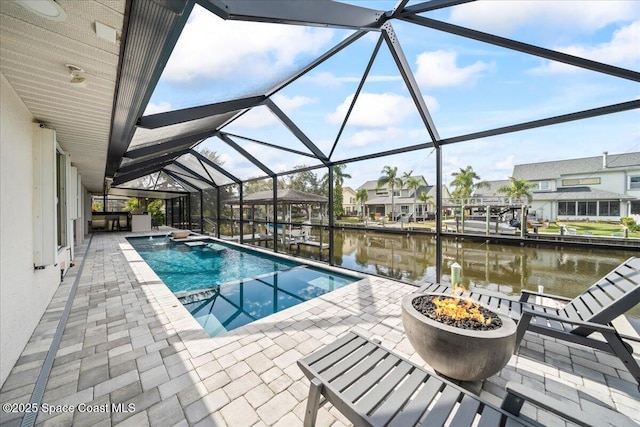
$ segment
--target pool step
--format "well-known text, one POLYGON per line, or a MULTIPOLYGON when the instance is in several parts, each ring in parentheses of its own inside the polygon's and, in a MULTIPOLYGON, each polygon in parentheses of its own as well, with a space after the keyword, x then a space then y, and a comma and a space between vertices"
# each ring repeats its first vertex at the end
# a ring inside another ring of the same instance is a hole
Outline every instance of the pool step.
POLYGON ((210 298, 219 293, 220 285, 212 287, 191 291, 185 291, 174 293, 178 299, 183 305, 186 304, 202 301, 210 298))
POLYGON ((201 301, 211 298, 219 292, 221 286, 237 284, 253 280, 258 280, 263 278, 272 276, 278 273, 286 273, 307 268, 307 266, 302 265, 293 267, 287 270, 282 270, 275 272, 271 272, 241 280, 230 281, 213 287, 205 288, 189 291, 182 291, 174 293, 178 299, 183 305, 201 301))

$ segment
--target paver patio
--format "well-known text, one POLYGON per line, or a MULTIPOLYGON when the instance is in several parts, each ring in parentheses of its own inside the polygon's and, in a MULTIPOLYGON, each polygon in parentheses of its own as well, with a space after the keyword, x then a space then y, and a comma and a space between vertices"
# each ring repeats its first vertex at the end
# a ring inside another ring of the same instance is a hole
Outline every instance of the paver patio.
MULTIPOLYGON (((28 403, 53 338, 59 319, 84 259, 70 315, 45 388, 42 403, 50 405, 70 405, 74 412, 63 412, 64 406, 57 407, 53 413, 39 413, 35 425, 150 426, 192 425, 203 426, 302 426, 309 384, 295 362, 349 330, 380 338, 384 346, 428 368, 414 351, 403 332, 400 303, 403 296, 417 289, 413 286, 374 276, 211 339, 181 304, 127 243, 124 233, 94 234, 91 243, 78 247, 76 263, 59 288, 17 363, 0 391, 1 403, 28 403), (111 411, 113 403, 131 411, 111 411)), ((633 425, 623 414, 640 424, 640 394, 634 381, 617 358, 579 346, 527 334, 523 348, 500 373, 479 384, 468 385, 484 399, 500 404, 507 381, 518 381, 585 410, 607 412, 613 426, 633 425)), ((350 424, 336 409, 326 406, 319 411, 318 426, 341 426, 350 424)), ((565 421, 526 404, 522 413, 545 425, 563 426, 565 421)), ((20 425, 23 414, 2 411, 0 424, 9 426, 20 425)))

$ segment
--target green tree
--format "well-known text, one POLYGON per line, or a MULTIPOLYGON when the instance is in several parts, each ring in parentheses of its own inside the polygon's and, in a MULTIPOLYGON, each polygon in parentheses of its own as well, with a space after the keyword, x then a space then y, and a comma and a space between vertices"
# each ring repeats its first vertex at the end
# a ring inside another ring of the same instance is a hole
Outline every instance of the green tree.
POLYGON ((273 181, 270 177, 266 179, 252 180, 243 183, 243 194, 246 196, 258 192, 272 190, 273 188, 273 181))
POLYGON ((220 166, 224 166, 224 160, 222 160, 221 155, 220 156, 217 152, 204 148, 203 148, 199 150, 196 150, 202 155, 214 163, 220 166))
POLYGON ((139 207, 139 202, 138 198, 134 197, 133 197, 126 200, 125 205, 124 211, 129 212, 131 212, 138 209, 139 207))
POLYGON ((92 205, 92 212, 104 212, 104 203, 102 202, 93 202, 92 205))
POLYGON ((433 197, 423 192, 418 197, 422 203, 423 219, 424 221, 426 211, 425 206, 425 204, 429 206, 431 206, 433 202, 433 197))
POLYGON ((475 172, 471 166, 467 166, 466 168, 460 168, 459 172, 452 173, 453 179, 450 185, 455 189, 452 193, 453 197, 460 199, 463 203, 467 203, 477 188, 488 188, 489 184, 481 180, 480 176, 475 172))
POLYGON ((526 197, 527 202, 530 203, 533 198, 533 195, 531 191, 532 188, 536 187, 536 184, 531 183, 524 179, 518 179, 512 176, 513 177, 509 177, 510 184, 499 187, 496 192, 504 194, 510 197, 515 198, 515 201, 522 203, 526 197))
POLYGON ((419 178, 410 176, 404 180, 403 184, 410 190, 414 190, 413 216, 415 221, 416 215, 416 208, 418 195, 417 192, 418 188, 421 186, 423 181, 419 178))
MULTIPOLYGON (((351 178, 351 176, 343 171, 348 167, 344 164, 332 165, 334 187, 333 196, 333 207, 334 211, 333 213, 335 217, 339 217, 344 214, 343 203, 343 197, 342 186, 345 179, 351 178)), ((321 180, 323 188, 328 188, 329 175, 327 172, 321 180)))
POLYGON ((356 201, 359 201, 361 206, 361 213, 364 219, 365 215, 365 204, 368 199, 368 191, 365 189, 361 189, 356 192, 356 201))
MULTIPOLYGON (((287 181, 287 188, 293 189, 310 193, 317 194, 321 194, 321 186, 317 176, 313 171, 304 171, 300 172, 296 172, 288 176, 287 181)), ((294 169, 302 169, 308 167, 305 165, 301 165, 299 166, 295 166, 294 169)))
POLYGON ((148 202, 147 206, 147 210, 151 215, 152 219, 159 225, 164 225, 165 221, 164 202, 162 199, 153 199, 148 202))
POLYGON ((396 186, 401 188, 403 184, 402 179, 397 176, 398 171, 397 167, 384 166, 381 172, 382 175, 378 178, 377 183, 377 189, 388 185, 391 191, 391 203, 392 201, 391 216, 393 220, 395 216, 395 200, 394 191, 396 186))

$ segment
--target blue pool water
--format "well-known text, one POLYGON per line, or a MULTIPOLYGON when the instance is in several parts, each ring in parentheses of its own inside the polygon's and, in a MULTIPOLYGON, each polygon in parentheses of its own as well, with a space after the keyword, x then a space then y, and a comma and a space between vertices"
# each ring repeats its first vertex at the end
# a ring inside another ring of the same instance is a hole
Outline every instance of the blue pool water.
POLYGON ((191 247, 182 242, 174 242, 161 237, 138 237, 128 238, 129 242, 210 335, 215 336, 344 286, 359 279, 249 250, 208 240, 205 245, 191 247))

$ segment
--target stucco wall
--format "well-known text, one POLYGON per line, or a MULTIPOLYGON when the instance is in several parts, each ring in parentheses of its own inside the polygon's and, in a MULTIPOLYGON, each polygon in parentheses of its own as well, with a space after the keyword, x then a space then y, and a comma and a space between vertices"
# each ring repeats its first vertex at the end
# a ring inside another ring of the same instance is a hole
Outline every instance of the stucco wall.
POLYGON ((6 79, 4 75, 0 74, 0 333, 0 385, 4 383, 11 369, 19 357, 52 297, 60 282, 60 273, 57 267, 49 266, 42 270, 33 270, 32 190, 33 182, 32 159, 32 132, 31 123, 35 120, 6 79))

